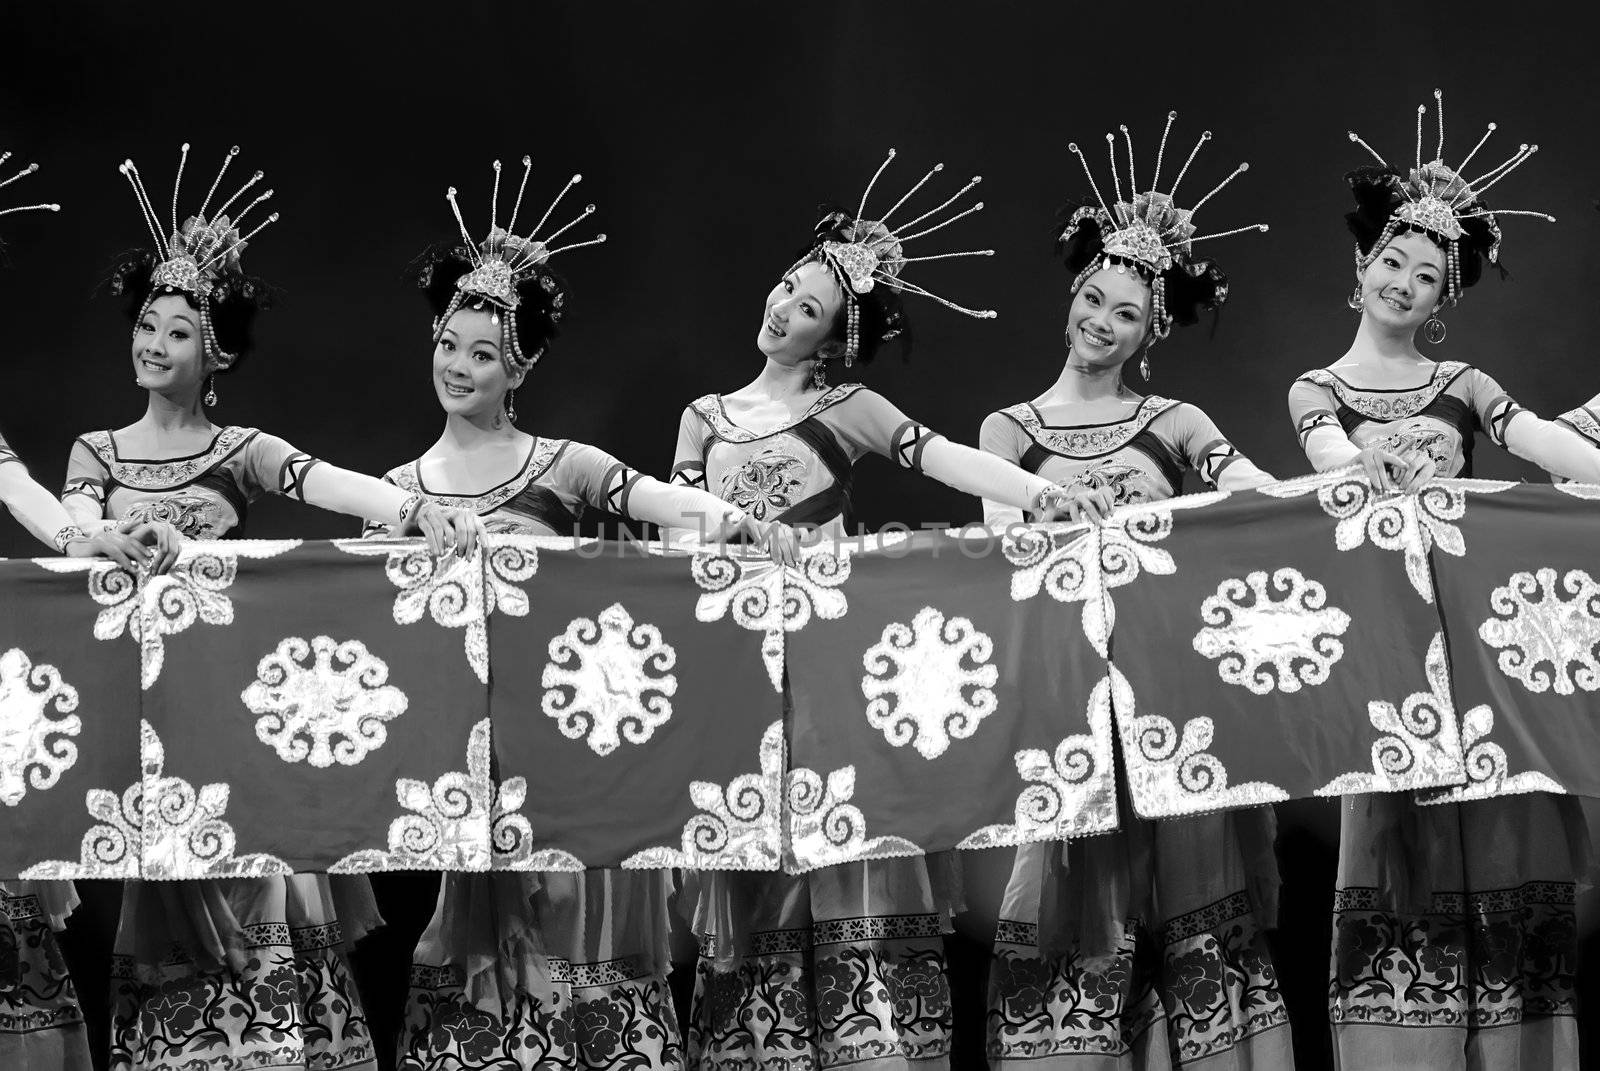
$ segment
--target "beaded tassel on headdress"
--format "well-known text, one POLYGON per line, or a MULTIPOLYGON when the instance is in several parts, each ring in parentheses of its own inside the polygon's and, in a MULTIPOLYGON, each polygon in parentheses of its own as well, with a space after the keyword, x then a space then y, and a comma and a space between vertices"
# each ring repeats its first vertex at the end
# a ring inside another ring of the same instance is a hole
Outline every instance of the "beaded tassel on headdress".
POLYGON ((230 148, 197 213, 187 218, 180 228, 178 207, 182 178, 191 145, 182 144, 171 204, 171 231, 164 237, 159 215, 131 158, 118 167, 132 188, 155 245, 156 265, 151 274, 151 292, 145 301, 145 308, 163 293, 185 292, 196 297, 205 349, 217 359, 220 368, 225 369, 237 358, 219 347, 210 320, 209 301, 230 276, 241 276, 240 257, 250 240, 280 218, 274 211, 247 234, 239 234, 244 219, 254 208, 274 196, 271 188, 255 197, 231 220, 227 210, 265 176, 258 170, 208 218, 207 213, 221 181, 240 150, 237 145, 230 148))
POLYGON ((1435 88, 1437 139, 1433 161, 1423 162, 1423 129, 1426 105, 1417 106, 1415 164, 1405 176, 1352 130, 1348 132, 1349 140, 1365 149, 1379 164, 1395 173, 1390 180, 1404 199, 1367 253, 1356 248, 1357 272, 1363 272, 1402 228, 1416 229, 1436 237, 1445 248, 1449 262, 1446 301, 1452 305, 1461 295, 1460 243, 1464 234, 1462 220, 1484 219, 1491 237, 1483 253, 1491 263, 1497 262, 1501 235, 1496 217, 1508 215, 1534 216, 1555 223, 1555 216, 1536 210, 1488 210, 1480 196, 1526 162, 1539 150, 1536 144, 1521 143, 1507 159, 1475 178, 1465 178, 1466 168, 1498 127, 1491 121, 1482 137, 1453 169, 1442 161, 1445 136, 1441 90, 1435 88))
MULTIPOLYGON (((515 316, 500 317, 500 311, 514 312, 521 301, 516 287, 537 276, 545 290, 555 292, 556 280, 537 270, 556 254, 606 242, 608 236, 602 232, 593 238, 552 247, 551 242, 597 211, 595 204, 589 204, 573 219, 546 235, 539 234, 569 190, 582 181, 582 174, 573 174, 525 237, 515 234, 516 222, 531 169, 531 156, 521 158, 524 170, 509 221, 504 229, 498 225, 498 198, 502 168, 500 160, 493 161, 494 180, 491 201, 491 224, 487 237, 479 243, 470 236, 458 203, 456 186, 449 187, 446 194, 462 238, 464 251, 473 268, 456 283, 457 292, 441 317, 435 322, 435 342, 454 313, 467 301, 486 301, 495 307, 494 322, 502 323, 508 356, 514 365, 524 370, 538 360, 540 353, 524 356, 517 336, 515 316)), ((553 299, 552 320, 560 320, 562 297, 558 292, 553 299)))
POLYGON ((974 176, 966 185, 935 207, 891 228, 890 219, 927 183, 945 168, 943 162, 935 165, 880 217, 867 217, 867 202, 877 181, 897 153, 891 148, 865 189, 853 218, 841 212, 818 225, 843 237, 821 241, 818 247, 848 299, 845 362, 852 362, 859 351, 859 312, 854 296, 868 293, 879 283, 897 291, 927 297, 955 311, 977 318, 995 318, 995 311, 971 309, 948 300, 902 277, 905 264, 972 256, 993 256, 992 248, 906 257, 904 244, 931 234, 984 208, 984 202, 978 202, 935 223, 928 223, 981 183, 981 176, 974 176))
MULTIPOLYGON (((43 210, 59 212, 61 205, 53 203, 41 203, 0 209, 0 216, 26 211, 43 210)), ((8 179, 0 180, 0 189, 36 172, 38 168, 38 163, 31 163, 8 179)), ((0 154, 0 167, 3 167, 13 154, 9 150, 0 154)))
POLYGON ((1108 205, 1081 149, 1074 141, 1067 147, 1080 161, 1097 203, 1078 209, 1069 220, 1069 228, 1086 219, 1095 219, 1105 236, 1103 255, 1081 271, 1071 287, 1075 294, 1095 271, 1115 266, 1121 271, 1130 265, 1143 270, 1151 278, 1154 333, 1160 339, 1169 333, 1172 320, 1166 308, 1163 274, 1192 258, 1194 243, 1251 231, 1267 232, 1269 226, 1263 222, 1196 237, 1192 220, 1198 209, 1250 167, 1244 162, 1187 210, 1176 207, 1175 194, 1202 146, 1213 137, 1209 130, 1202 133, 1166 194, 1158 189, 1168 136, 1178 113, 1170 111, 1163 133, 1148 191, 1141 192, 1134 163, 1132 138, 1126 125, 1118 126, 1126 144, 1127 170, 1130 186, 1126 200, 1120 187, 1115 134, 1106 133, 1114 199, 1108 205))

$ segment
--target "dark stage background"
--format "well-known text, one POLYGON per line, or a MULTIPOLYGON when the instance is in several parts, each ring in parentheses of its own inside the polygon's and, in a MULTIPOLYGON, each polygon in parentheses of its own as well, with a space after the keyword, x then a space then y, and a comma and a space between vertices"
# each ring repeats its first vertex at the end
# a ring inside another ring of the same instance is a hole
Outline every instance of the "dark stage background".
MULTIPOLYGON (((245 263, 283 289, 277 308, 260 318, 257 352, 219 384, 218 421, 263 426, 325 459, 375 474, 418 455, 442 423, 429 383, 429 311, 400 276, 425 244, 455 234, 443 189, 457 184, 474 235, 486 228, 491 158, 536 160, 528 201, 541 209, 574 169, 586 175, 570 203, 596 202, 610 244, 558 259, 577 296, 563 336, 518 397, 524 428, 595 443, 657 475, 669 469, 679 413, 692 397, 744 385, 760 368, 753 342, 768 287, 806 237, 819 200, 853 201, 890 145, 902 154, 883 189, 890 203, 935 160, 947 161, 947 192, 980 171, 987 210, 936 237, 934 250, 994 246, 994 259, 918 266, 917 280, 965 304, 999 309, 999 320, 978 323, 921 301, 911 306, 919 342, 908 364, 891 356, 862 377, 920 420, 970 443, 985 413, 1043 391, 1060 369, 1067 276, 1047 258, 1047 232, 1059 202, 1085 188, 1069 139, 1103 160, 1103 133, 1128 122, 1146 176, 1168 108, 1179 109, 1163 185, 1202 129, 1216 132, 1184 183, 1193 198, 1247 158, 1254 167, 1202 210, 1201 233, 1266 220, 1273 229, 1213 244, 1234 285, 1218 330, 1182 329, 1154 351, 1155 389, 1202 405, 1248 455, 1279 476, 1305 472, 1283 399, 1295 374, 1338 358, 1354 331, 1343 171, 1367 159, 1344 135, 1353 126, 1391 161, 1411 160, 1416 105, 1445 89, 1448 161, 1457 162, 1492 119, 1502 127, 1478 159, 1495 164, 1523 140, 1542 152, 1491 194, 1496 206, 1548 210, 1562 221, 1505 220, 1508 285, 1489 278, 1452 314, 1441 354, 1484 367, 1529 407, 1550 416, 1600 391, 1595 365, 1600 104, 1593 93, 1593 38, 1562 8, 1415 5, 1237 6, 874 3, 782 5, 484 4, 9 4, 0 14, 0 146, 43 166, 3 202, 61 201, 63 212, 6 217, 0 287, 6 379, 0 428, 45 484, 58 487, 74 434, 133 422, 142 411, 117 300, 90 297, 116 252, 148 241, 118 162, 134 156, 164 217, 180 141, 193 143, 184 209, 193 212, 229 144, 244 148, 229 177, 264 168, 283 219, 254 242, 245 263)), ((1282 806, 1285 915, 1277 956, 1305 1068, 1327 1066, 1324 990, 1337 815, 1320 801, 1282 806)), ((391 1029, 407 953, 432 904, 426 881, 379 883, 394 927, 358 953, 378 1028, 391 1029)), ((857 504, 868 523, 975 520, 977 502, 878 461, 860 467, 857 504)), ((977 871, 955 953, 963 1067, 978 1061, 984 956, 1006 861, 977 871)), ((94 889, 68 940, 87 1004, 103 999, 104 955, 114 921, 115 889, 94 889)), ((252 509, 250 535, 328 537, 353 533, 351 520, 274 499, 252 509)), ((1539 477, 1531 469, 1480 443, 1479 475, 1539 477)), ((40 552, 16 524, 2 525, 0 554, 40 552)))

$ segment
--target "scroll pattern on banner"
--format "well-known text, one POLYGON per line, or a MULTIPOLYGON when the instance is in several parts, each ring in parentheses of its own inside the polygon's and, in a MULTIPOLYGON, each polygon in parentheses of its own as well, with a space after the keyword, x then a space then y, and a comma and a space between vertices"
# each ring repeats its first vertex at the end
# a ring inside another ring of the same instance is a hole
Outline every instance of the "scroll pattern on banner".
MULTIPOLYGON (((306 623, 275 643, 239 653, 236 711, 187 710, 146 722, 137 690, 113 710, 79 699, 85 672, 70 656, 41 654, 14 623, 0 642, 0 834, 26 842, 37 807, 71 818, 65 844, 26 857, 20 876, 177 878, 281 873, 285 861, 250 844, 230 784, 193 756, 173 757, 188 718, 247 717, 260 739, 256 760, 362 785, 391 804, 386 825, 319 864, 332 869, 578 869, 593 861, 546 850, 524 813, 536 785, 493 769, 488 718, 455 743, 427 739, 428 720, 386 681, 398 666, 379 640, 306 623), (138 728, 140 778, 77 783, 86 756, 99 757, 138 728), (457 758, 377 783, 378 768, 405 771, 405 755, 446 750, 457 758)), ((1188 638, 1212 667, 1205 685, 1297 702, 1307 718, 1340 720, 1370 753, 1317 793, 1419 790, 1423 803, 1564 790, 1564 778, 1524 754, 1571 750, 1554 718, 1530 718, 1537 702, 1582 701, 1600 690, 1600 567, 1540 556, 1540 527, 1473 528, 1474 502, 1534 501, 1580 533, 1595 527, 1596 488, 1439 480, 1415 496, 1383 495, 1346 473, 1266 487, 1243 535, 1271 543, 1274 499, 1316 502, 1338 560, 1362 545, 1395 555, 1400 593, 1425 601, 1440 618, 1424 657, 1399 659, 1356 709, 1320 707, 1321 683, 1343 674, 1363 621, 1328 571, 1269 564, 1237 572, 1180 612, 1196 616, 1188 638), (1486 530, 1513 548, 1471 620, 1449 619, 1434 581, 1441 564, 1468 574, 1486 530), (1457 703, 1452 668, 1468 654, 1506 691, 1457 703)), ((1016 753, 988 784, 1007 820, 972 822, 949 843, 919 843, 862 810, 858 768, 842 761, 791 769, 782 722, 769 722, 745 764, 711 779, 696 776, 691 755, 672 758, 690 818, 680 831, 616 861, 628 866, 806 870, 840 860, 1071 837, 1115 826, 1112 747, 1120 747, 1139 812, 1191 813, 1291 798, 1271 774, 1230 775, 1231 755, 1203 710, 1156 709, 1141 699, 1142 682, 1109 664, 1121 587, 1142 576, 1162 585, 1186 566, 1173 555, 1172 523, 1203 525, 1215 495, 1120 511, 1102 530, 1043 525, 1003 545, 1011 600, 1046 598, 1072 605, 1104 667, 1073 704, 1090 728, 1016 753)), ((153 579, 105 563, 58 559, 0 564, 0 588, 29 570, 74 575, 71 591, 17 585, 15 598, 84 599, 83 658, 130 640, 139 648, 142 687, 181 688, 180 635, 233 635, 248 607, 237 578, 294 568, 296 542, 187 543, 173 572, 153 579)), ((866 665, 849 669, 896 764, 949 760, 988 725, 1004 666, 996 639, 924 575, 929 605, 884 627, 866 665)), ((438 562, 416 544, 338 542, 350 569, 380 569, 390 583, 377 612, 396 627, 456 630, 473 678, 490 680, 486 633, 496 616, 523 617, 540 593, 539 540, 494 536, 474 560, 438 562)), ((613 666, 620 651, 642 656, 624 697, 613 671, 606 695, 584 693, 558 666, 549 689, 568 687, 582 709, 623 711, 581 724, 581 746, 621 766, 662 762, 673 726, 697 716, 673 695, 688 666, 727 656, 691 629, 666 630, 609 602, 597 604, 569 646, 613 666)), ((714 555, 661 555, 701 621, 726 620, 761 635, 766 680, 781 691, 788 636, 863 613, 848 553, 810 556, 798 570, 714 555)), ((583 568, 606 569, 604 553, 583 568)))

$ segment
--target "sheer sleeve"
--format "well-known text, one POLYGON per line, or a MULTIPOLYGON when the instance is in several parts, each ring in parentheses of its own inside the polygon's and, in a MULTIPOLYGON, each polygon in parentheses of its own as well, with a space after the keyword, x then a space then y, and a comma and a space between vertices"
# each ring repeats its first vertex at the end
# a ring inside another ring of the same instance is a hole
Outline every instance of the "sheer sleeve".
POLYGON ((322 463, 279 437, 257 431, 241 450, 241 463, 238 469, 240 487, 248 500, 254 500, 264 494, 281 494, 305 502, 305 482, 310 473, 322 463))
POLYGON ((1470 407, 1475 413, 1482 428, 1493 443, 1502 448, 1510 449, 1507 434, 1514 420, 1523 415, 1538 419, 1515 402, 1491 376, 1475 368, 1467 368, 1452 386, 1463 392, 1470 407))
MULTIPOLYGON (((367 518, 362 521, 361 538, 365 539, 376 538, 386 538, 395 534, 396 525, 367 518)), ((381 479, 383 483, 398 486, 392 472, 384 475, 381 479)))
POLYGON ((829 411, 830 424, 856 453, 869 451, 888 457, 903 467, 917 470, 959 491, 1021 509, 1029 509, 1040 493, 1053 486, 1049 480, 1033 475, 996 456, 952 442, 910 418, 876 392, 862 388, 829 411))
POLYGON ((549 480, 588 506, 628 518, 635 517, 630 507, 633 490, 643 477, 606 451, 580 442, 568 442, 549 470, 549 480))
POLYGON ((1361 450, 1346 435, 1335 413, 1337 402, 1329 389, 1302 377, 1292 384, 1288 394, 1289 410, 1302 448, 1316 471, 1324 471, 1339 468, 1354 462, 1361 450))
POLYGON ((54 537, 64 529, 74 525, 91 532, 103 525, 97 520, 87 525, 77 521, 51 493, 35 481, 19 458, 0 436, 0 501, 27 530, 47 546, 55 546, 54 537))
MULTIPOLYGON (((1029 447, 1031 441, 1025 430, 1014 420, 1001 412, 993 412, 986 417, 980 429, 979 449, 1014 464, 1019 464, 1029 447)), ((992 528, 1002 528, 1025 521, 1024 510, 985 497, 982 501, 985 524, 992 528)))
POLYGON ((73 521, 86 531, 93 531, 110 526, 110 522, 106 515, 109 471, 91 447, 81 438, 74 442, 68 461, 66 477, 61 499, 73 521))
POLYGON ((707 486, 705 467, 705 442, 709 431, 700 415, 691 407, 685 407, 681 418, 670 479, 672 483, 705 490, 707 486))
POLYGON ((1256 466, 1227 440, 1207 414, 1197 406, 1184 402, 1166 413, 1160 419, 1170 420, 1173 439, 1190 465, 1209 486, 1224 491, 1242 490, 1273 482, 1274 478, 1256 466))

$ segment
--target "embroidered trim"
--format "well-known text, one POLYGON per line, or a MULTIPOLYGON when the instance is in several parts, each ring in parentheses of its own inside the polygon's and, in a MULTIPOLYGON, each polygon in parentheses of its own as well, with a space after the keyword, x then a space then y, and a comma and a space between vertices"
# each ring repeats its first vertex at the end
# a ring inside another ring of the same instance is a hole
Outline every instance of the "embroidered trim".
POLYGON ((490 514, 517 496, 530 484, 545 474, 568 444, 568 440, 537 437, 521 470, 504 483, 480 494, 444 495, 427 490, 422 484, 419 471, 420 459, 390 470, 384 477, 407 492, 423 494, 428 500, 441 507, 471 510, 481 516, 490 514))
POLYGON ((1252 912, 1248 897, 1244 892, 1239 891, 1203 907, 1170 920, 1161 930, 1161 939, 1163 944, 1173 944, 1215 929, 1234 919, 1249 916, 1252 912))
POLYGON ((201 453, 180 458, 156 460, 118 458, 110 430, 89 432, 79 437, 79 441, 89 448, 114 479, 124 486, 139 490, 168 490, 191 483, 226 460, 259 433, 257 428, 228 426, 219 431, 208 448, 201 453))
POLYGON ((873 916, 817 921, 812 924, 813 940, 816 945, 894 940, 921 937, 938 937, 943 933, 939 916, 931 914, 916 914, 896 916, 873 916))
POLYGON ((802 414, 785 425, 759 434, 740 427, 727 415, 720 394, 707 394, 691 403, 691 407, 707 424, 718 438, 728 443, 745 443, 767 438, 789 431, 806 420, 841 402, 862 388, 862 384, 840 384, 825 392, 802 414))
POLYGON ((1038 445, 1060 456, 1076 459, 1094 458, 1122 449, 1157 417, 1182 403, 1156 395, 1148 395, 1140 402, 1133 414, 1123 420, 1104 424, 1054 427, 1044 424, 1040 415, 1031 403, 1020 403, 1000 411, 1015 421, 1038 445))
POLYGON ((1299 380, 1309 381, 1332 391, 1341 404, 1369 420, 1387 422, 1414 416, 1426 408, 1461 374, 1470 368, 1465 362, 1448 361, 1437 364, 1427 384, 1419 387, 1400 390, 1366 389, 1353 387, 1328 369, 1315 369, 1300 376, 1299 380))
POLYGON ((1566 424, 1597 446, 1600 446, 1600 417, 1593 411, 1586 407, 1579 407, 1561 415, 1557 419, 1566 424))

